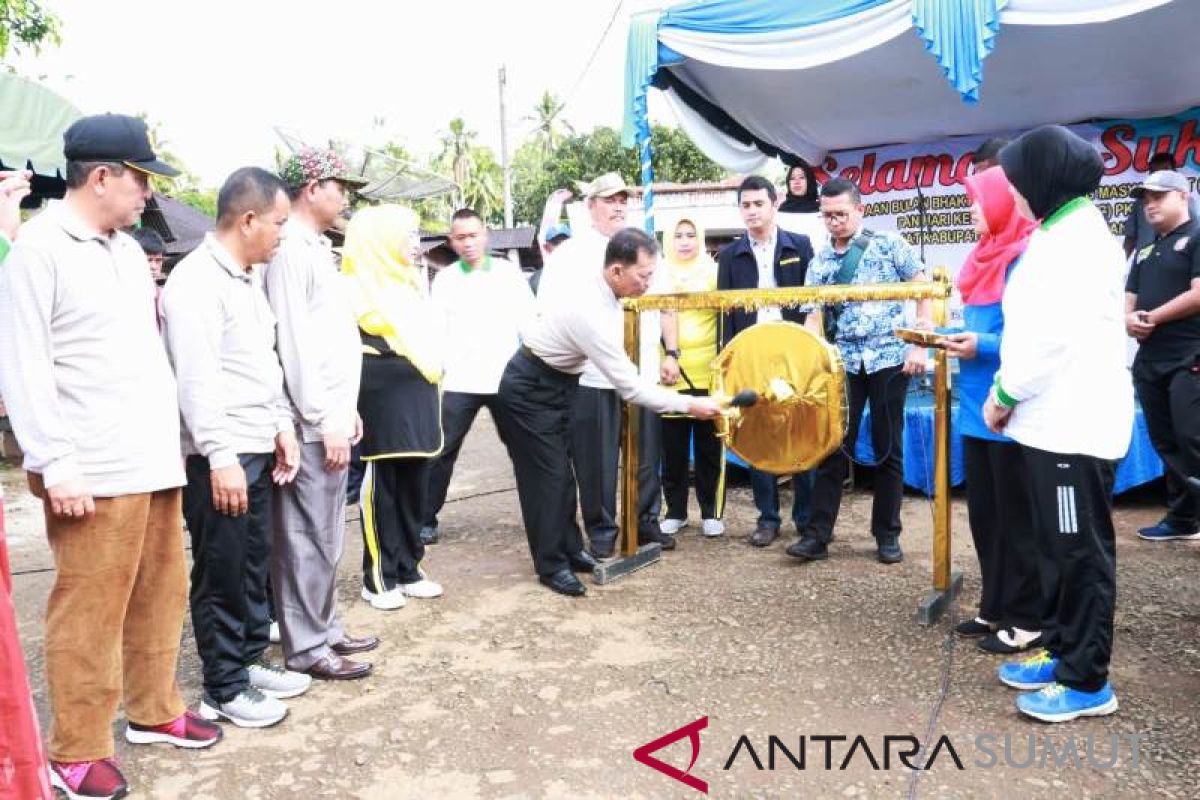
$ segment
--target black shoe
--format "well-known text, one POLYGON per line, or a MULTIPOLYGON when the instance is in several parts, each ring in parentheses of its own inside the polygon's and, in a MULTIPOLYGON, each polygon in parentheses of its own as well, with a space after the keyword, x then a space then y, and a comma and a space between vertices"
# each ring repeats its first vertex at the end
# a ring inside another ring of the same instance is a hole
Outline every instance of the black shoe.
POLYGON ((779 534, 779 528, 767 525, 759 524, 749 538, 749 542, 752 546, 759 547, 766 547, 773 543, 779 534))
POLYGON ((898 537, 889 537, 878 541, 877 558, 881 563, 888 564, 900 563, 903 559, 903 554, 898 542, 898 537))
POLYGON ((586 592, 586 588, 569 569, 564 569, 547 576, 539 576, 539 582, 558 593, 569 596, 583 596, 586 592))
POLYGON ((439 532, 438 528, 430 526, 422 526, 420 533, 421 543, 425 545, 430 545, 438 543, 439 539, 439 532))
POLYGON ((802 535, 798 540, 786 548, 785 553, 790 556, 806 560, 823 560, 828 558, 827 546, 811 535, 802 535))
POLYGON ((597 560, 589 553, 584 549, 575 554, 569 555, 569 561, 571 570, 578 572, 592 572, 598 565, 597 560))
POLYGON ((976 617, 958 624, 955 628, 955 633, 959 636, 966 638, 974 638, 987 636, 991 634, 996 630, 995 626, 990 623, 985 622, 976 617))
POLYGON ((652 543, 658 543, 664 551, 672 550, 676 548, 676 540, 674 536, 661 532, 655 525, 655 529, 647 529, 639 530, 638 537, 639 546, 652 543))
POLYGON ((590 550, 592 555, 597 559, 606 559, 611 557, 615 554, 616 540, 616 536, 609 538, 592 538, 590 541, 590 550))

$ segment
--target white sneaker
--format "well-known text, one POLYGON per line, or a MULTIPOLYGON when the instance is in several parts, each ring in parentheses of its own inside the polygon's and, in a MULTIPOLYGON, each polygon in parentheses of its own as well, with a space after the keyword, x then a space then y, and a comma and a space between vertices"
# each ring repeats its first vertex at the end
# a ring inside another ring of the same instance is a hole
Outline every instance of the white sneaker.
POLYGON ((406 603, 406 597, 399 587, 394 588, 382 593, 374 593, 363 587, 361 594, 362 599, 378 610, 393 610, 403 608, 406 603))
POLYGON ((724 533, 725 529, 722 520, 712 518, 702 520, 702 534, 707 537, 716 537, 720 536, 724 533))
POLYGON ((272 621, 269 630, 269 641, 274 644, 277 644, 281 642, 281 633, 278 621, 272 621))
POLYGON ((253 728, 260 728, 272 726, 283 720, 288 714, 288 707, 279 700, 266 695, 251 685, 229 701, 220 704, 205 695, 199 705, 198 714, 204 719, 211 721, 223 718, 240 727, 253 728))
POLYGON ((397 587, 405 595, 410 597, 426 599, 440 597, 443 593, 443 588, 440 584, 423 577, 420 581, 408 584, 401 584, 397 587))
POLYGON ((249 665, 248 670, 250 685, 259 690, 266 696, 279 699, 285 699, 297 696, 305 692, 311 685, 312 679, 309 675, 288 670, 283 667, 260 661, 249 665))
POLYGON ((660 529, 663 534, 674 535, 689 524, 686 519, 681 519, 665 518, 660 523, 660 529))

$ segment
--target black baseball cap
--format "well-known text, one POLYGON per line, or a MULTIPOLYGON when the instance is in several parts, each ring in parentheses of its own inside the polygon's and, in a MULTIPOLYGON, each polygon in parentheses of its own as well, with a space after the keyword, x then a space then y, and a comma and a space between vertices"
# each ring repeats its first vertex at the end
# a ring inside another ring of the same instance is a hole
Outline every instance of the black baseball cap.
POLYGON ((153 151, 145 122, 139 118, 118 114, 104 114, 84 117, 77 120, 64 132, 64 157, 70 161, 99 161, 120 163, 149 174, 164 177, 175 177, 180 174, 178 170, 159 160, 153 151))

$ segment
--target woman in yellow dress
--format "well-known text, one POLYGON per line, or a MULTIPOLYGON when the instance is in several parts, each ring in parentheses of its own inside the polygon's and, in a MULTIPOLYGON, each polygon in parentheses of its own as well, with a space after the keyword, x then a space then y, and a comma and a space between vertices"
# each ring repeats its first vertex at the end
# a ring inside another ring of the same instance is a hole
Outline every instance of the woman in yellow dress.
POLYGON ((363 348, 362 374, 358 408, 365 430, 359 447, 366 467, 360 498, 364 542, 362 598, 374 607, 386 611, 404 606, 407 597, 433 598, 442 594, 442 587, 426 577, 420 566, 425 551, 420 536, 422 504, 430 461, 443 447, 439 387, 442 375, 441 330, 420 262, 419 219, 411 209, 393 204, 360 209, 347 225, 342 272, 353 283, 357 317, 363 348))
MULTIPOLYGON (((721 483, 721 447, 712 421, 703 421, 689 417, 664 415, 662 419, 662 482, 667 511, 661 526, 663 533, 674 534, 687 524, 689 455, 694 451, 695 469, 695 490, 702 517, 702 533, 707 536, 719 536, 725 530, 720 518, 724 500, 721 483)), ((673 293, 715 291, 717 287, 717 264, 706 251, 703 227, 687 218, 677 221, 664 238, 664 255, 660 269, 665 270, 667 290, 673 293)), ((678 313, 678 336, 680 379, 672 386, 681 393, 701 396, 709 394, 711 365, 717 354, 717 312, 710 310, 687 310, 678 313)))

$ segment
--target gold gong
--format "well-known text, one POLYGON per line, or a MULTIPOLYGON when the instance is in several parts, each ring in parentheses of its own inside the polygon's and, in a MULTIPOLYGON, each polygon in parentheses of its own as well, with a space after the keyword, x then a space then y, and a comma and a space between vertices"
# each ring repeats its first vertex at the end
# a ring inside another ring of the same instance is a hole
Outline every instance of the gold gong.
POLYGON ((845 435, 846 411, 844 368, 837 348, 798 324, 787 322, 759 323, 735 336, 714 362, 713 381, 714 395, 729 397, 748 389, 759 394, 756 404, 719 419, 718 430, 729 448, 756 469, 775 474, 787 474, 812 469, 841 444, 845 435))

